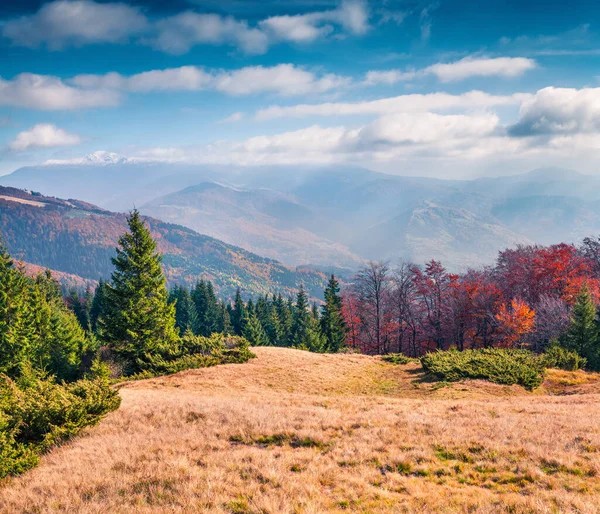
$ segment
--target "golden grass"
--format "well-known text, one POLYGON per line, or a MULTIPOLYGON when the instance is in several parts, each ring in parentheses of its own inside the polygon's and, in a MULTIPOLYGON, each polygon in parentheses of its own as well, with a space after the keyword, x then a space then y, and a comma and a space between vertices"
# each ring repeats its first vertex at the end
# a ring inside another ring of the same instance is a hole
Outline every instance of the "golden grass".
POLYGON ((26 475, 6 482, 0 490, 0 512, 52 513, 177 512, 253 513, 394 512, 507 512, 511 513, 564 512, 595 513, 600 511, 600 425, 598 377, 584 373, 551 372, 541 391, 532 394, 517 386, 507 387, 476 381, 442 386, 424 380, 417 365, 394 366, 374 357, 351 355, 318 355, 278 348, 255 348, 258 357, 247 364, 186 371, 173 376, 122 384, 122 408, 71 442, 45 456, 40 466, 26 475), (548 396, 544 391, 561 392, 560 396, 548 396))

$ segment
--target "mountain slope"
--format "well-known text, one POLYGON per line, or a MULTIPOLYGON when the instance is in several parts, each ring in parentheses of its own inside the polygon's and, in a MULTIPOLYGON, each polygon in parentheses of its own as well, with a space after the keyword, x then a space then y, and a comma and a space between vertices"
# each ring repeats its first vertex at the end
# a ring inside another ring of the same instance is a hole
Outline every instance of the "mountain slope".
MULTIPOLYGON (((11 188, 0 187, 0 234, 15 258, 40 266, 94 280, 109 277, 112 270, 111 260, 119 237, 126 229, 126 217, 77 200, 62 200, 11 188)), ((303 283, 312 297, 320 297, 326 281, 325 275, 317 272, 286 267, 274 260, 261 257, 213 238, 199 234, 190 229, 148 218, 147 222, 164 258, 165 273, 170 282, 192 282, 201 277, 211 279, 223 297, 231 297, 238 286, 248 294, 272 292, 292 293, 303 283)))
POLYGON ((205 182, 156 199, 140 207, 142 213, 167 221, 177 223, 252 251, 294 265, 310 263, 354 267, 362 261, 342 245, 318 236, 310 230, 320 223, 320 218, 314 210, 297 202, 287 194, 266 189, 250 190, 229 187, 211 182, 205 182))
POLYGON ((563 241, 576 243, 586 236, 600 232, 600 178, 567 170, 549 168, 518 175, 460 181, 388 175, 356 167, 338 166, 321 167, 293 166, 236 168, 142 163, 105 155, 93 155, 84 163, 47 165, 21 169, 6 177, 0 177, 0 183, 17 185, 64 197, 79 197, 107 208, 129 209, 133 204, 142 206, 143 212, 154 217, 182 225, 291 265, 310 265, 323 268, 354 268, 364 259, 396 259, 400 257, 420 263, 433 258, 444 260, 450 269, 460 272, 467 267, 491 264, 499 250, 521 243, 551 244, 563 241))

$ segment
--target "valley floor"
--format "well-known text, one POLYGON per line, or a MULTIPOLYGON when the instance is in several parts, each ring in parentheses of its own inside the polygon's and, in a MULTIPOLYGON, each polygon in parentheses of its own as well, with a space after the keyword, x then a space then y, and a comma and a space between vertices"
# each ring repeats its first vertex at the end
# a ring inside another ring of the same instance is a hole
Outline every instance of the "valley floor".
POLYGON ((475 381, 449 385, 424 381, 419 365, 393 366, 376 357, 353 355, 320 355, 280 348, 255 348, 258 357, 247 364, 186 371, 172 376, 123 384, 120 390, 123 400, 121 408, 81 436, 46 455, 37 469, 0 485, 0 512, 30 513, 203 512, 227 513, 420 512, 566 512, 595 513, 600 511, 600 382, 597 375, 552 371, 541 389, 532 394, 517 386, 507 387, 475 381))

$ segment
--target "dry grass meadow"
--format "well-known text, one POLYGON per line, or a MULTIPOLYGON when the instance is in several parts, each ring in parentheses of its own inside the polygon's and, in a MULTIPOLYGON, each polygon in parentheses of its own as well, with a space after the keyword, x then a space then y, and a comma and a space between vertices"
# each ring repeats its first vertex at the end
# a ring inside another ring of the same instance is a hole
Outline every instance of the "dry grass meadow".
POLYGON ((375 357, 352 355, 320 355, 289 349, 255 348, 258 357, 247 364, 188 371, 172 376, 122 384, 122 407, 83 435, 46 455, 37 469, 0 485, 0 512, 53 513, 188 512, 241 513, 408 512, 600 513, 600 380, 593 374, 552 371, 541 389, 531 394, 519 387, 505 387, 475 381, 449 385, 423 381, 419 365, 392 366, 375 357))

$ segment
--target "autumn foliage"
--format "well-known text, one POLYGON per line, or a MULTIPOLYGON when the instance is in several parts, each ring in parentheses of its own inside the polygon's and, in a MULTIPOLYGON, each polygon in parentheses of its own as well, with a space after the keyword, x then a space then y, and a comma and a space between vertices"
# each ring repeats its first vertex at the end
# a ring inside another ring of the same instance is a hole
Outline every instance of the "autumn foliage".
POLYGON ((597 305, 600 298, 600 254, 588 243, 580 248, 566 244, 548 246, 522 246, 500 252, 495 266, 479 270, 472 270, 460 275, 448 272, 439 261, 432 260, 424 266, 404 263, 392 269, 389 264, 372 262, 365 266, 344 292, 344 314, 347 324, 349 345, 370 354, 398 352, 417 357, 434 350, 488 348, 492 347, 525 348, 542 351, 550 341, 563 333, 569 322, 570 312, 581 290, 586 286, 597 305))

